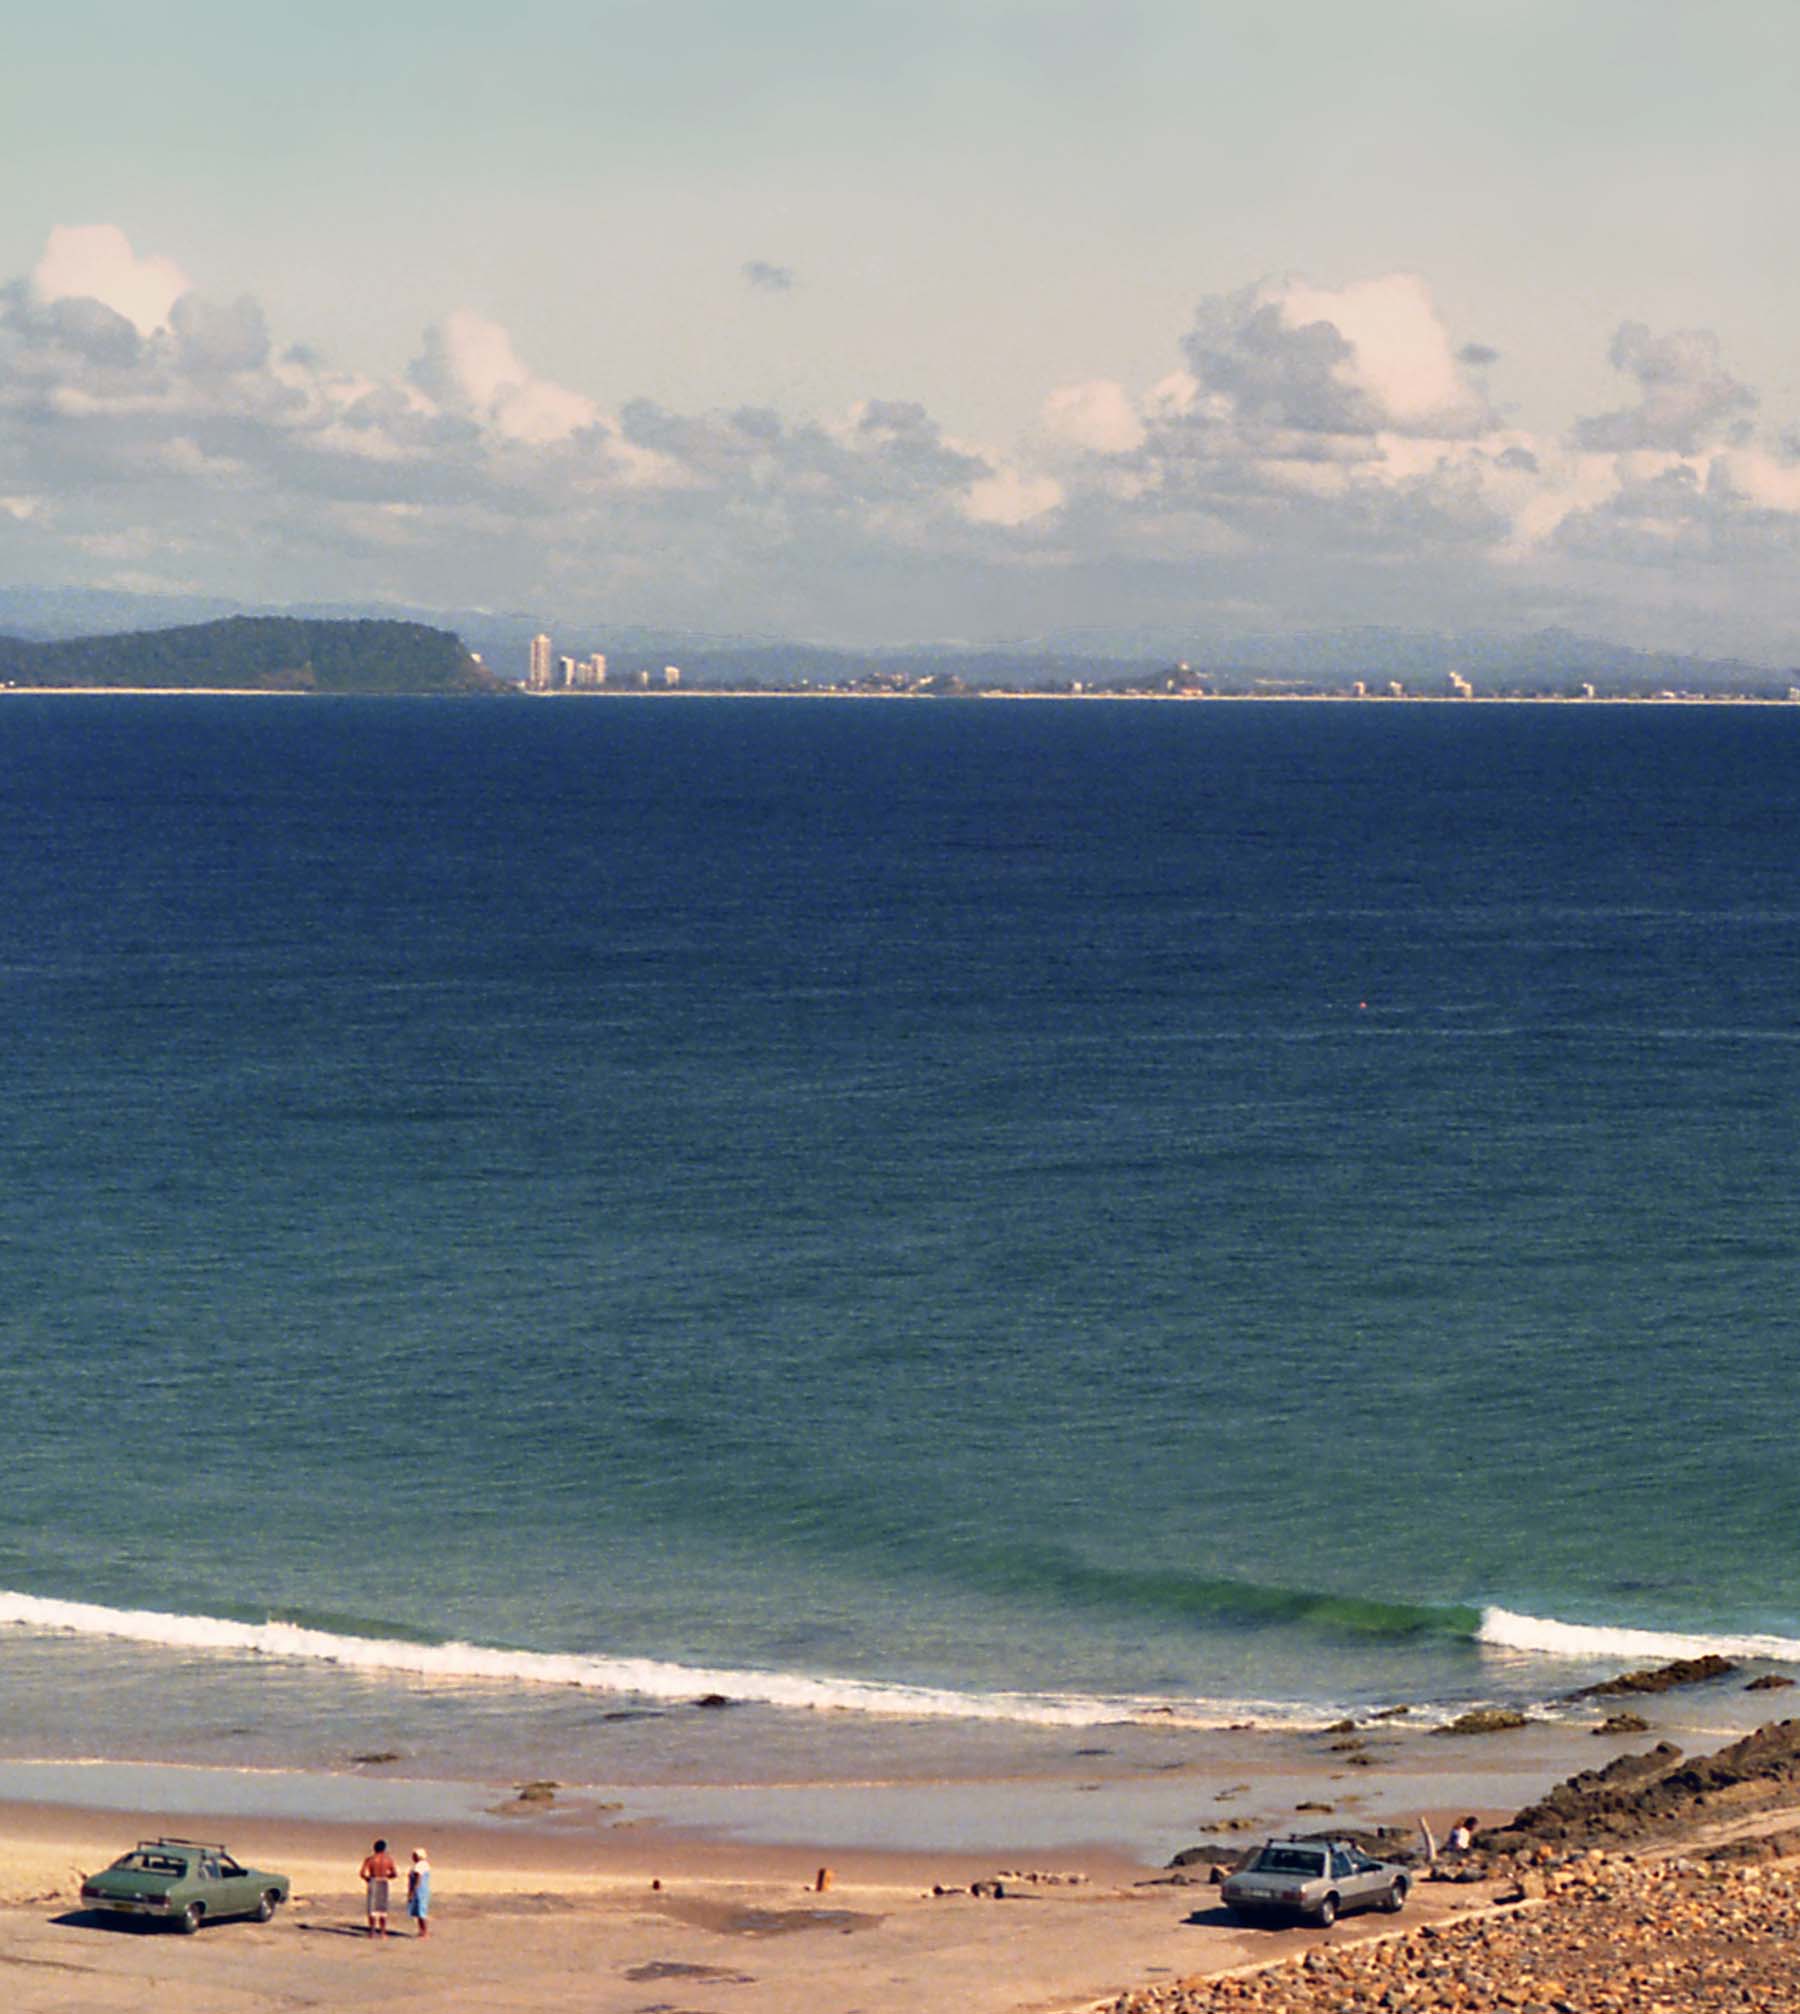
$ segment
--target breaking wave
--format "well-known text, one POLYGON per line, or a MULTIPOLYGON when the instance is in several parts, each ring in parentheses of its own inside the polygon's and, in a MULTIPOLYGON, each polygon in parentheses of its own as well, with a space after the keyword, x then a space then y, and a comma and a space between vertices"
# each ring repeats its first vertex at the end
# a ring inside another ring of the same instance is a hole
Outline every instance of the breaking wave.
MULTIPOLYGON (((1243 1698, 1228 1700, 1020 1691, 978 1691, 831 1675, 692 1665, 650 1658, 549 1652, 341 1630, 286 1619, 260 1621, 115 1607, 0 1590, 0 1625, 195 1653, 260 1657, 431 1681, 565 1687, 665 1704, 689 1703, 708 1694, 785 1709, 839 1712, 915 1720, 934 1719, 1082 1727, 1137 1720, 1164 1726, 1211 1727, 1252 1718, 1265 1725, 1315 1723, 1320 1704, 1243 1698)), ((1672 1660, 1705 1654, 1800 1663, 1800 1638, 1761 1633, 1709 1634, 1569 1623, 1502 1609, 1411 1608, 1260 1590, 1214 1588, 1196 1606, 1241 1620, 1294 1622, 1399 1637, 1422 1633, 1520 1657, 1592 1663, 1672 1660)))
POLYGON ((1787 1661, 1800 1660, 1800 1639, 1762 1633, 1716 1634, 1674 1632, 1620 1626, 1572 1624, 1491 1607, 1482 1610, 1476 1641, 1493 1647, 1551 1657, 1583 1660, 1638 1659, 1667 1661, 1709 1655, 1787 1661))
POLYGON ((233 1653, 326 1664, 348 1670, 456 1682, 489 1682, 571 1687, 662 1702, 689 1702, 708 1693, 785 1708, 845 1711, 912 1719, 955 1719, 1086 1727, 1154 1715, 1159 1725, 1190 1717, 1172 1715, 1167 1701, 1028 1693, 987 1694, 849 1678, 692 1666, 649 1659, 522 1651, 456 1641, 422 1642, 340 1633, 283 1621, 252 1623, 216 1617, 133 1610, 0 1591, 0 1624, 198 1652, 233 1653))

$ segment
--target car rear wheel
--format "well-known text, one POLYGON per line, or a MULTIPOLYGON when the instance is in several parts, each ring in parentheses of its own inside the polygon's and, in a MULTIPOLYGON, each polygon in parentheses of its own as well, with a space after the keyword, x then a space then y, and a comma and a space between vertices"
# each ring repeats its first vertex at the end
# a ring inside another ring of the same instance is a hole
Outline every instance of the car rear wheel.
POLYGON ((266 1923, 272 1919, 281 1899, 278 1891, 271 1889, 262 1893, 254 1915, 258 1922, 266 1923))
POLYGON ((1329 1928, 1336 1922, 1339 1910, 1338 1897, 1334 1894, 1328 1894, 1319 1905, 1314 1918, 1321 1928, 1329 1928))
POLYGON ((204 1905, 197 1901, 188 1904, 182 1911, 177 1920, 177 1926, 181 1933, 191 1935, 197 1933, 201 1927, 205 1915, 204 1905))
POLYGON ((1381 1906, 1387 1913, 1399 1913, 1404 1906, 1409 1890, 1409 1884, 1405 1877, 1400 1877, 1395 1880, 1384 1898, 1381 1906))

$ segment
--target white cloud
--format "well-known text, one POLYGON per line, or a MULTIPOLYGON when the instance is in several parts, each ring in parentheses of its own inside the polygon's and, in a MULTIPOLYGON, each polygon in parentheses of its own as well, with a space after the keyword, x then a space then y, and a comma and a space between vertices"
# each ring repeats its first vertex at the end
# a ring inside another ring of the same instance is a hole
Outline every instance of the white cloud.
POLYGON ((589 398, 534 375, 518 358, 508 331, 466 309, 456 309, 426 333, 422 354, 412 367, 413 381, 443 406, 480 416, 507 439, 540 446, 559 441, 599 422, 599 410, 589 398))
POLYGON ((1441 437, 1463 436, 1487 423, 1486 401, 1476 391, 1422 279, 1398 272, 1333 291, 1296 279, 1268 282, 1202 303, 1183 345, 1195 385, 1220 397, 1238 423, 1290 433, 1357 438, 1385 430, 1441 437))
POLYGON ((1121 385, 1109 380, 1093 380, 1053 390, 1044 403, 1043 422, 1052 438, 1085 450, 1113 454, 1130 452, 1142 444, 1146 431, 1142 418, 1121 385))
POLYGON ((1003 469, 970 485, 963 508, 972 523, 1016 527, 1054 511, 1064 501, 1064 486, 1053 478, 1028 476, 1015 469, 1003 469))
POLYGON ((1336 368, 1337 376, 1361 393, 1392 428, 1430 433, 1464 429, 1481 421, 1483 403, 1473 394, 1446 329, 1423 281, 1413 274, 1396 273, 1331 292, 1291 282, 1276 296, 1284 322, 1294 330, 1321 323, 1331 326, 1349 347, 1336 368))
POLYGON ((1756 394, 1730 375, 1710 334, 1622 328, 1611 350, 1636 403, 1555 432, 1498 420, 1468 372, 1498 373, 1492 355, 1453 333, 1421 278, 1395 273, 1330 288, 1291 277, 1202 301, 1169 372, 1139 393, 1106 376, 1051 388, 1027 440, 973 446, 914 401, 870 396, 833 415, 797 416, 757 407, 682 413, 615 387, 573 388, 535 373, 506 328, 463 307, 441 317, 399 377, 333 367, 267 324, 255 300, 206 301, 167 260, 137 256, 120 231, 57 231, 30 275, 0 288, 0 515, 10 568, 187 582, 221 593, 252 577, 277 596, 564 605, 709 628, 749 627, 868 640, 939 634, 1189 624, 1197 643, 1224 628, 1361 621, 1440 626, 1609 611, 1622 628, 1644 620, 1621 568, 1659 568, 1658 589, 1741 622, 1720 646, 1800 653, 1800 453, 1755 433, 1756 394))
POLYGON ((1643 323, 1629 321, 1618 328, 1609 353, 1613 366, 1638 380, 1638 405, 1580 421, 1576 431, 1580 446, 1603 451, 1664 450, 1687 453, 1722 442, 1738 443, 1747 440, 1758 401, 1756 393, 1723 370, 1717 336, 1708 330, 1682 330, 1655 337, 1643 323))
POLYGON ((39 301, 47 305, 66 299, 95 299, 132 323, 141 336, 168 326, 173 306, 190 285, 182 270, 167 258, 135 255, 124 232, 111 224, 88 226, 58 226, 51 231, 45 249, 31 275, 31 289, 39 301))

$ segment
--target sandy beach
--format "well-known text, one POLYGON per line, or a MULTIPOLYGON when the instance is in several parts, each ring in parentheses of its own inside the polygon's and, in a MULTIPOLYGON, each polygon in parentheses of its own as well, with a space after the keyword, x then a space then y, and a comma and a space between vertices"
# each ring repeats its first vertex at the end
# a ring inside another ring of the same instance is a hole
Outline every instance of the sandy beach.
MULTIPOLYGON (((1446 1741, 1422 1730, 1362 1729, 1380 1763, 1351 1772, 1325 1736, 1218 1735, 1191 1761, 1171 1752, 1155 1781, 911 1784, 687 1789, 622 1802, 577 1789, 534 1799, 461 1785, 459 1793, 500 1798, 462 1818, 423 1815, 455 1808, 448 1788, 394 1781, 284 1773, 61 1766, 55 1798, 0 1800, 0 1954, 8 2006, 27 2014, 179 2004, 197 2014, 311 2005, 433 2009, 583 2009, 585 2014, 937 2014, 1056 2014, 1114 2004, 1186 2006, 1206 1977, 1238 1978, 1324 1947, 1336 1965, 1393 1944, 1395 1919, 1376 1913, 1321 1929, 1241 1927, 1217 1905, 1205 1868, 1170 1869, 1150 1838, 1239 1846, 1275 1830, 1430 1822, 1439 1835, 1466 1808, 1497 1824, 1574 1768, 1608 1763, 1644 1742, 1597 1740, 1586 1723, 1446 1741), (82 1911, 80 1878, 158 1832, 225 1841, 245 1862, 288 1874, 294 1897, 272 1924, 216 1923, 191 1940, 82 1911), (403 1866, 413 1845, 428 1844, 436 1874, 432 1937, 366 1938, 356 1870, 377 1829, 389 1835, 403 1866), (886 1848, 845 1842, 845 1809, 860 1809, 864 1838, 938 1835, 945 1843, 886 1848), (1057 1799, 1092 1812, 1092 1839, 1044 1843, 1072 1825, 1057 1799), (91 1798, 149 1784, 164 1801, 107 1807, 91 1798), (369 1819, 300 1815, 357 1803, 369 1819), (965 1843, 1013 1835, 1015 1850, 965 1843)), ((1417 1883, 1402 1929, 1416 1939, 1494 1908, 1511 1868, 1486 1881, 1417 1883)), ((32 1780, 32 1765, 10 1764, 0 1788, 32 1780)), ((1667 1722, 1696 1722, 1698 1710, 1667 1704, 1667 1722)))
MULTIPOLYGON (((986 2014, 1083 2007, 1132 1983, 1238 1967, 1308 1933, 1244 1930, 1228 1923, 1203 1879, 1172 1886, 1145 1869, 1090 1851, 1061 1866, 1003 1870, 990 1856, 836 1853, 828 1890, 817 1892, 818 1861, 807 1848, 746 1848, 670 1835, 593 1841, 451 1830, 431 1835, 438 1893, 432 1937, 422 1942, 400 1928, 382 1945, 366 1939, 355 1871, 370 1838, 343 1825, 183 1820, 183 1832, 227 1839, 244 1858, 290 1874, 295 1900, 272 1924, 219 1923, 192 1939, 110 1923, 79 1910, 79 1875, 108 1861, 144 1828, 138 1815, 16 1805, 0 1808, 0 1962, 14 2009, 131 2009, 168 1998, 199 2014, 310 2004, 451 2010, 500 2007, 640 2014, 644 2010, 912 2014, 946 2008, 986 2014), (966 1892, 999 1876, 999 1898, 966 1892), (1081 1873, 1080 1883, 1018 1876, 1081 1873)), ((1415 1909, 1427 1921, 1468 1904, 1468 1892, 1447 1890, 1415 1909)), ((1388 1931, 1390 1919, 1371 1915, 1332 1934, 1351 1941, 1388 1931)))

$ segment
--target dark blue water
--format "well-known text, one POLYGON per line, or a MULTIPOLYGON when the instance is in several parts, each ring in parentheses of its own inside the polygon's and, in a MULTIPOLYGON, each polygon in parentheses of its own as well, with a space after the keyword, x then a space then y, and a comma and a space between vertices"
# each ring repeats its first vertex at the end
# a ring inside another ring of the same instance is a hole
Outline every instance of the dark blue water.
POLYGON ((1534 1693, 1641 1629, 1679 1639, 1800 1638, 1793 1287, 1800 1247, 1800 708, 633 701, 255 701, 10 697, 0 701, 0 975, 6 1096, 0 1139, 0 1582, 37 1622, 69 1603, 581 1659, 588 1680, 656 1693, 723 1671, 740 1687, 917 1686, 1026 1713, 1097 1699, 1290 1703, 1534 1693))

